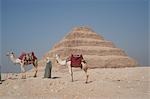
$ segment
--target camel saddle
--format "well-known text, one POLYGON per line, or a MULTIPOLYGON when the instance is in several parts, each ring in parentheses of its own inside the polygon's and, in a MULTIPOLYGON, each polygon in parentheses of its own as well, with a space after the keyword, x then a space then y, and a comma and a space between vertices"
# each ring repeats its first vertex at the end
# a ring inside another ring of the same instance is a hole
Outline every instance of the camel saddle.
POLYGON ((19 57, 19 59, 23 61, 28 63, 32 62, 38 58, 34 55, 34 52, 26 53, 23 52, 19 57))
POLYGON ((82 69, 82 65, 81 62, 85 61, 84 60, 82 54, 73 54, 75 55, 72 54, 70 59, 71 61, 71 67, 81 67, 82 69))

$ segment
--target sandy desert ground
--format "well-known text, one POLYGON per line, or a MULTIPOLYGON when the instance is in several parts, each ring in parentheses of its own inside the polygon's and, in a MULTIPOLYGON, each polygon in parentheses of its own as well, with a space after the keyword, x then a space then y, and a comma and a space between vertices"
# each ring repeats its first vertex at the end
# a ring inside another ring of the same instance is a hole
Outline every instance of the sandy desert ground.
POLYGON ((58 71, 53 69, 52 75, 52 79, 43 78, 44 73, 43 70, 39 71, 38 76, 37 78, 33 78, 31 74, 33 74, 31 71, 27 72, 27 79, 21 79, 21 75, 19 74, 2 74, 3 83, 0 86, 0 99, 150 99, 150 67, 135 67, 133 68, 112 68, 90 69, 89 72, 89 83, 85 85, 85 75, 83 71, 74 71, 74 82, 71 82, 71 79, 69 73, 64 71, 58 71))

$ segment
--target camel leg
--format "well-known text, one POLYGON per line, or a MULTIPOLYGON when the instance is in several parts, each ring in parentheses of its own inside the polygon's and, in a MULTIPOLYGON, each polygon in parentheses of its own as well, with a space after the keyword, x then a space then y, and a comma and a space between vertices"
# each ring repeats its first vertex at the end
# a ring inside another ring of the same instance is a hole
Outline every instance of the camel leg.
POLYGON ((86 82, 84 83, 88 83, 88 80, 89 76, 87 72, 87 69, 84 69, 86 76, 86 82))
POLYGON ((69 72, 71 76, 72 80, 73 83, 73 75, 72 68, 70 63, 66 64, 68 65, 69 72))
POLYGON ((33 63, 35 73, 33 77, 37 77, 38 68, 37 70, 38 64, 36 62, 34 65, 33 63))
POLYGON ((81 65, 83 66, 83 70, 85 71, 86 77, 86 82, 84 83, 88 83, 88 80, 89 76, 87 72, 88 69, 86 64, 81 65))
POLYGON ((21 67, 22 79, 26 79, 26 75, 24 65, 21 65, 21 67))
POLYGON ((72 68, 71 66, 71 71, 72 83, 74 80, 73 79, 73 75, 72 68))
POLYGON ((87 68, 85 71, 84 69, 86 76, 86 82, 84 83, 88 83, 88 80, 89 76, 87 72, 87 68))
POLYGON ((37 70, 38 72, 37 66, 34 66, 34 70, 35 72, 33 77, 37 77, 37 70))
POLYGON ((36 66, 35 71, 34 77, 37 77, 37 72, 38 70, 36 66))

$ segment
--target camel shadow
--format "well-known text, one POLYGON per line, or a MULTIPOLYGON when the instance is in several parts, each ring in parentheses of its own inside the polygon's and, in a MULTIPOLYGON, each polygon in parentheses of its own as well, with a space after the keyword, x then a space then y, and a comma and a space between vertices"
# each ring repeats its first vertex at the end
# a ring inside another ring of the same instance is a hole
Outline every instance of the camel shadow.
MULTIPOLYGON (((89 84, 93 82, 94 81, 89 81, 87 82, 88 83, 84 82, 85 84, 89 84)), ((74 80, 73 82, 80 82, 80 80, 74 80)), ((69 81, 71 82, 73 81, 69 81)))
POLYGON ((7 79, 14 80, 19 79, 17 78, 9 78, 7 79))
POLYGON ((1 80, 3 82, 6 80, 1 80))
POLYGON ((89 81, 85 84, 89 84, 93 82, 94 81, 89 81))
POLYGON ((1 80, 0 83, 1 84, 6 80, 1 80))
POLYGON ((58 79, 62 77, 60 77, 51 77, 51 79, 58 79))

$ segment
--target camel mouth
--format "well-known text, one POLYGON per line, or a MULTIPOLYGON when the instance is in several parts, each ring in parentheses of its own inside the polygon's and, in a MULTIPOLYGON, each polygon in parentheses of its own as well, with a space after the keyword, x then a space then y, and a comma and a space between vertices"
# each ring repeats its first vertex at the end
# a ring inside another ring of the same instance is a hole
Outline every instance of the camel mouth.
POLYGON ((12 55, 10 54, 15 54, 12 52, 8 52, 7 51, 6 56, 12 55))

